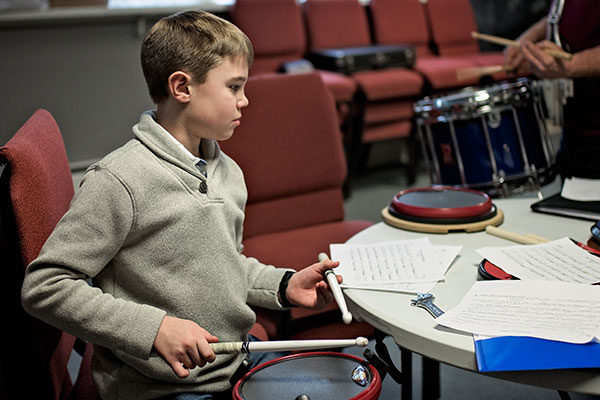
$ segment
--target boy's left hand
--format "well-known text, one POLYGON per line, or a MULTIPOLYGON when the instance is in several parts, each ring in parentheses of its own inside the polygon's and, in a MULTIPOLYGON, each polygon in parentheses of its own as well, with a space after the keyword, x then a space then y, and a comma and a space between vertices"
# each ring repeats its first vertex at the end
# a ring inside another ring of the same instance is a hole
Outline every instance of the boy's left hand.
MULTIPOLYGON (((339 265, 339 261, 325 260, 324 261, 316 263, 297 272, 292 276, 288 283, 286 294, 288 300, 293 304, 303 307, 316 309, 323 308, 332 301, 333 295, 325 278, 324 273, 327 269, 335 268, 339 265)), ((337 275, 338 282, 342 283, 342 277, 337 275)))

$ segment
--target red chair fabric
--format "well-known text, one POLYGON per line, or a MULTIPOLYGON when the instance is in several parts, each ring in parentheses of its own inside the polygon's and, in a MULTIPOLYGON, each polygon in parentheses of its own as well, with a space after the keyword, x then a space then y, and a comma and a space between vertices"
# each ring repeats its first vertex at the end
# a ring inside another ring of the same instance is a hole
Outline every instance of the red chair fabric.
MULTIPOLYGON (((414 161, 411 138, 412 124, 412 102, 421 95, 424 81, 422 76, 413 70, 402 68, 387 68, 375 70, 363 71, 351 74, 358 84, 358 93, 363 94, 358 105, 364 108, 362 117, 357 123, 361 128, 356 129, 362 133, 350 155, 352 168, 356 169, 367 161, 369 144, 382 140, 397 139, 408 139, 409 168, 408 173, 410 180, 414 175, 414 161)), ((303 6, 309 40, 309 49, 316 50, 345 47, 359 47, 373 44, 370 33, 369 19, 365 7, 356 0, 307 0, 303 6)))
MULTIPOLYGON (((231 139, 221 143, 223 150, 237 162, 244 172, 248 191, 248 198, 244 228, 244 253, 272 265, 299 269, 317 262, 318 252, 328 252, 329 243, 343 242, 372 223, 364 221, 345 221, 342 190, 347 169, 331 96, 318 74, 284 75, 286 74, 251 76, 246 86, 246 93, 250 101, 249 107, 243 111, 242 123, 231 139)), ((341 314, 333 304, 329 309, 331 315, 313 311, 292 310, 289 316, 282 317, 260 310, 259 319, 271 337, 309 338, 314 329, 319 329, 324 325, 328 326, 328 337, 353 337, 355 328, 370 336, 374 331, 366 324, 353 324, 349 327, 341 323, 341 314), (326 321, 309 326, 307 321, 318 315, 327 315, 326 321)))
MULTIPOLYGON (((20 351, 17 357, 2 361, 7 372, 16 370, 17 374, 14 380, 5 382, 3 389, 10 392, 14 389, 18 397, 31 398, 66 399, 73 386, 66 366, 72 351, 75 338, 29 316, 20 305, 20 291, 24 269, 38 254, 42 246, 58 221, 67 210, 74 192, 71 174, 60 130, 50 113, 39 109, 0 150, 0 161, 6 165, 2 175, 4 187, 2 213, 3 233, 18 246, 18 253, 13 258, 14 264, 6 266, 13 270, 9 276, 18 278, 10 282, 15 296, 19 296, 11 305, 8 318, 17 321, 5 334, 14 335, 12 345, 20 351)), ((96 393, 92 387, 86 393, 96 393)))
MULTIPOLYGON (((300 7, 296 0, 237 0, 230 10, 231 19, 250 39, 254 47, 255 59, 250 71, 251 75, 262 73, 272 73, 280 71, 284 63, 297 60, 304 57, 307 45, 300 7)), ((341 74, 317 70, 328 87, 332 92, 335 102, 351 102, 356 89, 356 83, 351 79, 341 74)))
MULTIPOLYGON (((504 65, 504 58, 501 52, 497 51, 493 52, 481 52, 477 41, 471 37, 471 32, 478 31, 478 29, 470 0, 431 0, 426 4, 431 21, 432 37, 436 44, 440 55, 445 56, 461 57, 470 60, 479 66, 504 65)), ((507 74, 502 72, 493 75, 494 78, 498 80, 507 78, 507 74)))
MULTIPOLYGON (((254 62, 250 70, 250 75, 265 74, 282 72, 283 66, 287 63, 292 63, 304 59, 307 48, 307 39, 300 6, 296 0, 237 0, 230 9, 230 18, 250 39, 253 44, 255 55, 254 62)), ((336 107, 338 122, 347 149, 356 133, 353 115, 355 108, 353 104, 355 94, 357 90, 357 83, 351 78, 339 73, 315 69, 333 96, 336 107)), ((350 189, 350 181, 349 176, 346 182, 346 195, 350 189)))
MULTIPOLYGON (((430 44, 432 40, 428 27, 429 22, 426 17, 424 6, 419 0, 372 0, 370 5, 375 41, 380 44, 394 44, 405 43, 414 46, 417 56, 416 64, 414 68, 424 76, 433 91, 438 91, 451 89, 478 83, 480 77, 473 77, 460 81, 457 76, 457 69, 468 68, 477 66, 476 62, 472 59, 447 55, 437 56, 431 51, 430 44)), ((452 30, 455 24, 447 28, 452 30)))

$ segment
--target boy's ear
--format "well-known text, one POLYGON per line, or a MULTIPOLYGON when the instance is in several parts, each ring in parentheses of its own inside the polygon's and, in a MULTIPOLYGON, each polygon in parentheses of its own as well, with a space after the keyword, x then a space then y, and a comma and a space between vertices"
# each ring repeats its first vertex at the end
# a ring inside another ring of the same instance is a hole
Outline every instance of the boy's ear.
POLYGON ((177 101, 181 103, 185 103, 189 102, 191 93, 190 89, 191 79, 190 75, 182 71, 176 71, 169 76, 167 84, 170 95, 177 101))

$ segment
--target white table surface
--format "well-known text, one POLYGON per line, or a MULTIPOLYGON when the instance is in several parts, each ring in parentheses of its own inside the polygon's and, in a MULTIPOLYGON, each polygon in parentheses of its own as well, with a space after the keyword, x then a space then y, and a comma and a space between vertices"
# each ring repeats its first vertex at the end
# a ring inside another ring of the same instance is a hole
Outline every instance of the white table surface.
MULTIPOLYGON (((472 336, 437 326, 433 318, 426 310, 409 305, 415 294, 351 289, 345 289, 344 293, 350 310, 355 318, 365 321, 385 333, 391 335, 399 346, 424 356, 446 364, 476 372, 477 367, 472 336)), ((435 303, 444 311, 456 306, 477 279, 477 268, 482 259, 474 250, 484 246, 508 246, 516 243, 487 234, 483 231, 471 233, 457 232, 446 234, 427 234, 399 229, 381 222, 355 235, 347 243, 356 244, 375 243, 392 240, 417 238, 427 236, 433 245, 463 245, 462 249, 447 273, 444 281, 437 284, 431 292, 435 297, 435 303)), ((530 206, 536 198, 510 198, 494 200, 494 204, 504 212, 504 223, 498 227, 517 233, 531 233, 551 239, 557 239, 566 236, 584 243, 588 240, 593 222, 531 212, 530 206)), ((583 393, 600 394, 600 369, 579 369, 571 370, 497 372, 485 374, 499 378, 548 388, 583 393)))

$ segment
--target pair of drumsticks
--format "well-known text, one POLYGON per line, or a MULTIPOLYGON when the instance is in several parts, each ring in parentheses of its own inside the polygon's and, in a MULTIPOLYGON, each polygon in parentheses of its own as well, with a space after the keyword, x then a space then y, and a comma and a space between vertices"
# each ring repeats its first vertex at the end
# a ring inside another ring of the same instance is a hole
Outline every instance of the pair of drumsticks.
MULTIPOLYGON (((210 346, 216 354, 239 353, 261 352, 282 351, 292 351, 337 348, 353 346, 358 346, 365 347, 368 343, 368 339, 360 336, 355 339, 327 340, 297 340, 277 341, 233 342, 211 343, 210 346)), ((332 269, 329 269, 324 272, 325 277, 342 314, 342 319, 345 324, 349 324, 352 320, 352 315, 348 310, 344 297, 336 276, 332 269)), ((320 253, 318 257, 319 261, 327 260, 328 256, 324 253, 320 253)))
MULTIPOLYGON (((489 66, 486 66, 467 68, 457 70, 457 79, 462 80, 500 72, 512 71, 513 67, 506 65, 493 65, 489 66)), ((516 41, 492 35, 475 32, 471 32, 471 36, 475 39, 510 47, 518 47, 521 45, 516 41)), ((570 53, 556 49, 543 49, 548 54, 559 59, 569 60, 574 56, 570 53)))

